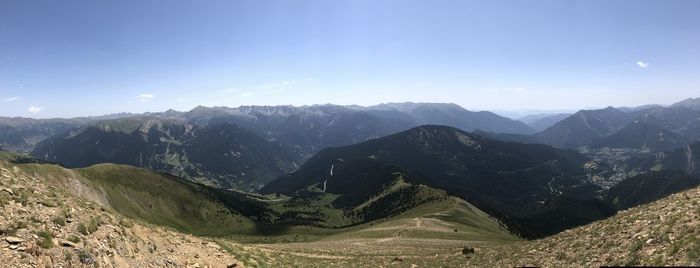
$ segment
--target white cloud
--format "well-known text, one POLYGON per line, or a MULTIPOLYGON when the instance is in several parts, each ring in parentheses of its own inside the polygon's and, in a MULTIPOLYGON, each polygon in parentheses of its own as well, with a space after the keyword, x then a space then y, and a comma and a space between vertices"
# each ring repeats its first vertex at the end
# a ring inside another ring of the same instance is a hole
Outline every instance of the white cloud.
POLYGON ((185 97, 181 97, 176 100, 178 102, 185 102, 189 100, 189 99, 185 97))
POLYGON ((141 101, 142 102, 148 102, 155 98, 155 95, 151 94, 141 94, 137 96, 137 99, 141 101))
POLYGON ((40 112, 45 108, 42 107, 32 106, 31 105, 28 109, 29 112, 33 114, 36 114, 40 112))
POLYGON ((646 68, 650 67, 650 63, 641 61, 637 61, 636 64, 641 68, 646 68))
POLYGON ((8 102, 16 101, 17 100, 21 98, 18 96, 12 96, 14 97, 10 97, 3 99, 3 101, 8 102))

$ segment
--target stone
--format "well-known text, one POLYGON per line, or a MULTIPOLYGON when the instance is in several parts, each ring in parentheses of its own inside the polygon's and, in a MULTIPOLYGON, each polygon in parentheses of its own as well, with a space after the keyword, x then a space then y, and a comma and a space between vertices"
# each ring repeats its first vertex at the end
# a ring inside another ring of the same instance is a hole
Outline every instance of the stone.
POLYGON ((12 195, 14 195, 14 193, 11 189, 4 187, 1 189, 0 190, 7 192, 12 195))
POLYGON ((70 247, 77 248, 78 246, 77 244, 66 240, 60 240, 60 245, 66 247, 70 247))
POLYGON ((20 238, 11 236, 9 236, 5 238, 6 242, 10 243, 11 244, 18 244, 24 242, 24 240, 20 238))

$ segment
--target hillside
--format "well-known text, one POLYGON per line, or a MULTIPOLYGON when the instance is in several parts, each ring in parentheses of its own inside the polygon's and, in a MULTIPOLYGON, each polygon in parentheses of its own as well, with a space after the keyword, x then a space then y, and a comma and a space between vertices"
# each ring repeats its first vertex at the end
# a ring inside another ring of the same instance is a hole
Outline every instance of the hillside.
POLYGON ((681 135, 647 123, 636 121, 626 125, 611 135, 601 138, 592 142, 590 146, 592 148, 610 147, 613 148, 630 148, 657 151, 673 150, 684 146, 691 142, 690 140, 681 135))
MULTIPOLYGON (((328 190, 322 185, 313 185, 289 196, 272 195, 264 196, 214 188, 194 183, 172 176, 129 166, 110 164, 101 164, 73 170, 50 164, 35 163, 13 164, 6 162, 11 168, 32 176, 41 178, 54 187, 75 195, 83 197, 126 216, 192 234, 214 236, 232 235, 237 237, 258 236, 263 240, 282 235, 312 233, 316 235, 324 235, 336 233, 346 228, 380 220, 385 220, 415 210, 420 207, 453 199, 443 191, 406 181, 405 176, 394 169, 369 162, 359 163, 355 170, 363 171, 362 166, 384 171, 366 174, 374 177, 366 177, 359 187, 340 186, 343 180, 329 182, 328 190)), ((3 158, 12 161, 25 158, 9 153, 2 153, 3 158)))
POLYGON ((664 152, 657 154, 655 158, 646 158, 641 162, 640 166, 661 168, 666 169, 678 170, 690 175, 700 175, 700 152, 700 142, 698 141, 681 148, 671 151, 664 152))
POLYGON ((588 145, 595 140, 612 134, 625 125, 634 119, 633 115, 628 114, 611 107, 598 110, 582 110, 560 121, 548 128, 534 135, 542 142, 549 145, 561 148, 577 148, 583 146, 588 145))
POLYGON ((359 176, 353 174, 376 174, 377 170, 355 165, 359 163, 376 163, 381 166, 390 167, 406 175, 404 179, 409 182, 423 184, 430 187, 447 191, 447 193, 464 199, 490 214, 495 215, 525 236, 538 236, 612 215, 612 209, 595 198, 597 187, 584 181, 583 163, 588 159, 573 151, 556 149, 545 145, 510 143, 493 140, 445 126, 422 126, 404 132, 354 145, 323 150, 309 160, 298 170, 286 176, 281 177, 262 188, 263 193, 281 193, 290 194, 313 185, 327 185, 329 190, 340 182, 339 189, 345 189, 345 185, 362 185, 358 179, 371 175, 359 176))
MULTIPOLYGON (((700 214, 697 208, 700 204, 700 188, 697 187, 648 204, 622 211, 613 217, 563 232, 554 236, 539 240, 492 247, 482 247, 465 263, 469 266, 511 266, 576 267, 619 266, 696 266, 700 264, 700 242, 697 237, 700 233, 699 222, 700 214)), ((466 265, 453 262, 451 266, 466 265)))
POLYGON ((513 142, 529 144, 540 144, 541 142, 534 137, 530 135, 515 134, 503 133, 498 133, 488 132, 478 129, 471 132, 474 134, 491 139, 500 141, 509 142, 513 142))
MULTIPOLYGON (((53 185, 55 178, 49 179, 26 172, 25 168, 0 160, 0 210, 3 214, 0 218, 1 237, 4 250, 0 252, 0 259, 5 267, 81 267, 85 266, 108 267, 188 266, 230 267, 235 264, 239 267, 243 264, 213 240, 175 232, 171 229, 155 226, 130 219, 116 213, 108 207, 102 206, 67 192, 53 185)), ((66 174, 56 173, 57 178, 66 174)))
MULTIPOLYGON (((396 213, 361 224, 352 224, 345 228, 322 228, 298 225, 263 224, 271 218, 241 215, 278 215, 298 224, 302 218, 292 216, 317 216, 324 213, 342 215, 341 211, 315 210, 332 204, 339 196, 310 189, 305 199, 289 200, 285 198, 269 199, 262 196, 242 195, 197 185, 175 178, 132 167, 109 164, 103 164, 83 169, 71 170, 48 164, 15 164, 3 159, 0 163, 0 205, 4 216, 0 221, 3 239, 13 242, 0 258, 9 261, 8 265, 19 267, 47 264, 61 266, 97 263, 101 266, 116 267, 159 265, 164 261, 170 265, 223 267, 236 263, 238 268, 246 266, 303 264, 310 266, 328 265, 326 255, 283 252, 278 246, 301 244, 310 251, 321 241, 376 241, 380 243, 418 241, 439 245, 451 245, 465 241, 477 241, 481 244, 520 240, 508 232, 500 222, 463 200, 446 196, 445 192, 407 183, 400 177, 394 177, 393 183, 377 194, 363 200, 352 199, 341 202, 347 210, 360 218, 346 217, 351 220, 384 213, 385 208, 391 208, 396 213), (225 237, 197 237, 183 233, 210 235, 235 234, 225 237), (242 244, 237 241, 277 243, 260 245, 242 244), (231 209, 237 206, 247 209, 240 214, 231 209), (286 209, 294 214, 278 213, 286 209), (270 210, 260 207, 264 203, 270 210)), ((349 265, 371 266, 374 262, 336 252, 349 265)), ((2 159, 22 158, 16 154, 1 152, 2 159)), ((323 247, 334 252, 338 248, 323 247)), ((408 249, 419 245, 412 242, 408 249)), ((335 223, 326 219, 326 225, 335 223)))
POLYGON ((89 124, 75 131, 52 137, 38 144, 32 152, 33 156, 43 159, 62 163, 68 167, 85 167, 100 163, 113 163, 130 165, 168 173, 222 188, 254 189, 280 175, 294 169, 295 155, 275 143, 269 142, 251 132, 232 124, 220 124, 202 127, 175 120, 168 120, 149 117, 132 117, 128 118, 102 121, 89 124))
POLYGON ((622 181, 615 185, 605 192, 605 199, 611 202, 619 209, 625 209, 654 201, 662 198, 674 193, 680 192, 687 189, 697 187, 700 183, 700 179, 675 170, 663 170, 661 171, 654 171, 632 177, 622 181))
POLYGON ((0 117, 0 147, 9 150, 20 152, 29 152, 39 142, 51 136, 64 133, 73 129, 80 125, 77 122, 66 119, 35 119, 15 117, 14 118, 4 117, 0 117))
POLYGON ((678 106, 673 106, 669 108, 659 107, 647 111, 639 116, 635 121, 642 122, 647 124, 656 126, 660 128, 680 134, 690 140, 696 140, 700 139, 700 110, 694 110, 686 107, 678 106))

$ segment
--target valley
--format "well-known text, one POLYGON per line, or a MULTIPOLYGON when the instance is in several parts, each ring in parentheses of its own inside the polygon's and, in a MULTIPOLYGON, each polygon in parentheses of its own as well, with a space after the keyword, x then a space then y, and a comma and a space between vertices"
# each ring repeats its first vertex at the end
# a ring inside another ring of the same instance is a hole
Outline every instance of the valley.
MULTIPOLYGON (((653 224, 654 210, 682 195, 692 199, 699 184, 697 147, 692 128, 680 122, 696 115, 691 108, 658 107, 624 110, 611 107, 575 113, 539 132, 504 118, 493 121, 494 114, 467 111, 448 104, 405 103, 365 107, 324 106, 298 107, 198 107, 188 112, 170 111, 137 115, 126 114, 104 118, 54 120, 41 123, 70 122, 76 124, 60 133, 50 127, 26 137, 17 152, 0 151, 0 166, 3 171, 3 208, 7 217, 0 223, 10 256, 20 256, 17 266, 94 264, 106 267, 144 265, 234 267, 288 267, 369 266, 432 267, 557 265, 693 264, 694 240, 645 230, 644 241, 617 245, 630 251, 603 254, 599 251, 625 239, 602 243, 592 240, 622 224, 621 230, 632 230, 639 223, 653 224), (150 248, 148 253, 133 250, 134 246, 150 248), (485 116, 484 122, 466 118, 485 116)), ((4 139, 4 148, 19 148, 15 139, 4 139)), ((694 211, 686 211, 683 217, 695 218, 694 211)))
POLYGON ((433 1, 400 0, 190 1, 4 0, 0 2, 0 268, 165 268, 316 267, 320 268, 549 267, 700 266, 700 67, 700 1, 587 0, 583 1, 455 0, 433 1))

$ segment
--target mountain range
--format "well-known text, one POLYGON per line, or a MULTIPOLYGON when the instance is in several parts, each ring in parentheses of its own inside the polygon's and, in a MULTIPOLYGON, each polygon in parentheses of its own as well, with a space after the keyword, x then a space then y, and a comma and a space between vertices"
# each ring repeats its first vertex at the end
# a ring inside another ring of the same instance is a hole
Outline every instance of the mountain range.
MULTIPOLYGON (((485 112, 472 112, 453 104, 427 103, 392 103, 366 107, 329 105, 285 106, 198 107, 188 112, 171 111, 68 119, 39 119, 2 118, 0 146, 19 153, 0 151, 0 168, 13 176, 38 178, 51 189, 82 198, 129 218, 191 234, 267 243, 363 237, 386 243, 405 236, 420 239, 440 237, 478 241, 501 241, 566 236, 568 230, 599 221, 700 185, 699 112, 692 108, 692 100, 679 105, 583 110, 570 115, 540 115, 528 124, 485 112), (534 126, 538 119, 553 124, 538 132, 534 126)), ((24 202, 38 208, 55 204, 52 195, 38 196, 16 187, 14 177, 5 176, 9 186, 0 188, 0 200, 13 207, 24 202)), ((474 250, 465 246, 463 253, 470 257, 474 250)))
MULTIPOLYGON (((188 112, 179 112, 172 110, 160 113, 147 113, 142 115, 120 114, 96 118, 77 118, 64 120, 71 123, 54 130, 38 129, 36 139, 18 131, 28 127, 18 124, 8 127, 7 138, 0 141, 9 149, 22 147, 22 151, 30 151, 33 156, 52 161, 60 162, 70 167, 82 167, 105 162, 133 165, 173 174, 218 187, 254 190, 278 176, 290 171, 323 148, 352 144, 388 135, 426 123, 447 124, 469 130, 479 129, 496 132, 533 133, 532 129, 520 122, 502 117, 489 112, 471 112, 453 104, 425 103, 393 103, 368 107, 327 105, 295 107, 291 106, 244 106, 236 108, 199 106, 188 112), (215 154, 200 154, 213 148, 217 149, 215 154), (19 143, 15 140, 33 139, 31 143, 19 143)), ((28 120, 32 122, 54 122, 50 120, 28 120)))

